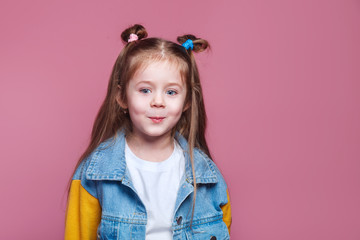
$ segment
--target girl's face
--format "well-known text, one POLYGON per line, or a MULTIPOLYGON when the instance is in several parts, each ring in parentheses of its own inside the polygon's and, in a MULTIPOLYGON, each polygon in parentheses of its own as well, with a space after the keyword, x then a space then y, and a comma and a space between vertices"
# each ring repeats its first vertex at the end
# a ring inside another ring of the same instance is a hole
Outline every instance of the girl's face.
POLYGON ((174 64, 170 63, 167 61, 161 61, 157 62, 151 63, 144 69, 141 69, 135 73, 134 77, 129 82, 126 93, 127 97, 127 106, 133 126, 133 134, 137 137, 148 139, 162 137, 166 137, 171 135, 171 131, 175 126, 179 120, 184 110, 184 106, 186 95, 186 87, 184 82, 181 78, 179 68, 174 64))

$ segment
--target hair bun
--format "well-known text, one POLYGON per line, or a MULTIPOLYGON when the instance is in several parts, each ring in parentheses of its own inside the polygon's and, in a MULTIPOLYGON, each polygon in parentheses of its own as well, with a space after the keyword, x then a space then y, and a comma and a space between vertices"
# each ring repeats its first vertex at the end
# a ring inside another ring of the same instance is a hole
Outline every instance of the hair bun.
POLYGON ((146 29, 141 25, 140 24, 136 24, 124 30, 121 34, 121 40, 122 38, 123 42, 128 43, 128 41, 130 37, 131 34, 136 34, 138 36, 138 40, 143 39, 141 38, 146 38, 148 34, 147 33, 146 29))
POLYGON ((181 36, 177 37, 177 41, 181 44, 185 43, 188 39, 192 40, 193 42, 193 46, 194 46, 192 51, 197 52, 201 52, 205 50, 210 47, 209 42, 205 40, 200 38, 194 37, 196 36, 189 34, 188 34, 181 36))

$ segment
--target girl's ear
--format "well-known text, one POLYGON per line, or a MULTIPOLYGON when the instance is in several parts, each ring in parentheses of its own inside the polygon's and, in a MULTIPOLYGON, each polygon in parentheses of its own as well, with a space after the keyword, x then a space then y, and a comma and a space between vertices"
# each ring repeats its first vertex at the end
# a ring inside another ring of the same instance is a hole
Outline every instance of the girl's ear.
POLYGON ((120 92, 121 88, 119 84, 117 87, 118 87, 116 96, 116 100, 120 107, 124 109, 127 109, 128 108, 126 103, 122 101, 120 92))
POLYGON ((184 112, 189 109, 189 108, 191 105, 190 101, 186 103, 185 104, 183 108, 183 112, 184 112))

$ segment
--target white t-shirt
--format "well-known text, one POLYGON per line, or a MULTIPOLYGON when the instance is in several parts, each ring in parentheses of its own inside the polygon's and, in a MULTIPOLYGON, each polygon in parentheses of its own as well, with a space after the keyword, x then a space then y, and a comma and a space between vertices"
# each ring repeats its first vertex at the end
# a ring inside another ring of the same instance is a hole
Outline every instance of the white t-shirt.
POLYGON ((167 159, 161 162, 151 162, 139 158, 134 154, 126 143, 125 150, 125 156, 128 169, 135 188, 139 196, 146 208, 147 213, 146 240, 163 240, 172 239, 172 221, 174 214, 175 203, 181 179, 185 171, 185 160, 182 148, 174 140, 174 150, 171 156, 167 159))

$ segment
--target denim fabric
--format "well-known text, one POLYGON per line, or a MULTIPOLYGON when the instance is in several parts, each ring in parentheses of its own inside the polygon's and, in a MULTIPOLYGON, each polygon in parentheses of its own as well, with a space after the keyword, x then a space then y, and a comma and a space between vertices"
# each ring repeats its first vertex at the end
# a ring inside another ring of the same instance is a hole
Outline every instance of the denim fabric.
MULTIPOLYGON (((100 144, 82 164, 77 169, 73 179, 80 179, 82 185, 90 194, 98 199, 102 210, 101 220, 98 230, 98 239, 145 239, 145 234, 147 218, 147 214, 144 205, 139 198, 133 185, 126 165, 124 152, 125 146, 125 137, 123 131, 118 131, 115 137, 108 140, 100 144)), ((193 179, 187 142, 180 134, 176 134, 176 138, 183 150, 184 148, 185 162, 185 173, 181 181, 177 197, 172 225, 173 227, 173 240, 193 239, 200 240, 216 239, 218 240, 229 239, 228 229, 222 219, 222 211, 220 207, 227 203, 227 187, 223 178, 215 164, 204 153, 197 149, 194 150, 195 172, 197 183, 197 194, 194 215, 191 230, 190 225, 193 196, 193 179)))

